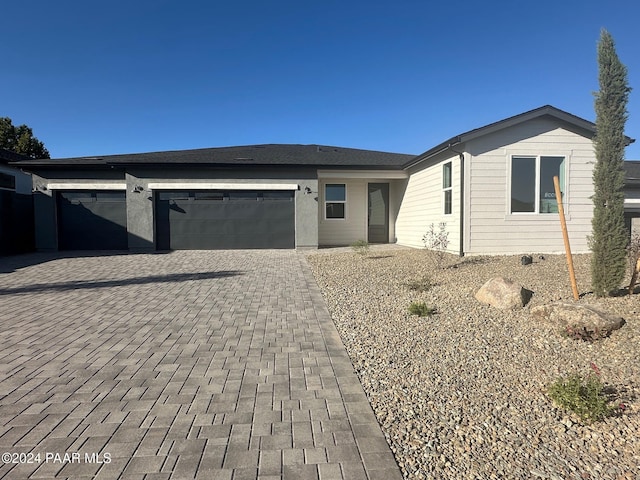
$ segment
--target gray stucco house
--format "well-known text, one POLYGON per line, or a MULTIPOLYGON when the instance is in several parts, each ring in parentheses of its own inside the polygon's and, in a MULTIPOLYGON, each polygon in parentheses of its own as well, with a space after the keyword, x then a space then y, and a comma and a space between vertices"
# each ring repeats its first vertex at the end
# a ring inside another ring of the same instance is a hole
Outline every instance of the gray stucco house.
POLYGON ((559 175, 573 251, 588 251, 587 236, 591 232, 593 147, 595 124, 551 106, 545 106, 453 137, 417 156, 316 145, 264 145, 18 162, 14 165, 32 172, 36 219, 36 245, 38 249, 118 249, 141 250, 241 248, 316 248, 320 246, 348 245, 357 240, 422 247, 422 237, 430 224, 446 223, 452 252, 462 254, 550 253, 564 251, 552 178, 559 175))

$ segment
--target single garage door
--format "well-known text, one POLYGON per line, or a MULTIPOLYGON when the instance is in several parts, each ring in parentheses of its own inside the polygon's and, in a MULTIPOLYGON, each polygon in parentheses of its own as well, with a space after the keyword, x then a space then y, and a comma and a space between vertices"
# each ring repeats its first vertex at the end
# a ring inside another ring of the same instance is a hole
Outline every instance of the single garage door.
POLYGON ((273 190, 263 191, 247 191, 231 190, 229 191, 163 191, 156 193, 156 230, 157 246, 158 250, 179 249, 252 249, 257 248, 272 249, 287 249, 295 247, 295 215, 294 192, 273 190))
POLYGON ((122 250, 128 248, 127 231, 126 196, 125 191, 62 191, 57 194, 58 212, 58 245, 60 250, 122 250))

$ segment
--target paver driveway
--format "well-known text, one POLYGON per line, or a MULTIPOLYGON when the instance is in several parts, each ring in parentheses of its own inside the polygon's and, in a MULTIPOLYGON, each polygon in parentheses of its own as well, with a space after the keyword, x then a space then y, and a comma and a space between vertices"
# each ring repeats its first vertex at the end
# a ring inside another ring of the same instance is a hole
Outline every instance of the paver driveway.
POLYGON ((0 478, 242 479, 247 478, 393 479, 401 476, 350 363, 303 255, 292 251, 183 251, 164 254, 109 254, 93 256, 30 255, 0 258, 0 451, 12 454, 0 466, 0 478))

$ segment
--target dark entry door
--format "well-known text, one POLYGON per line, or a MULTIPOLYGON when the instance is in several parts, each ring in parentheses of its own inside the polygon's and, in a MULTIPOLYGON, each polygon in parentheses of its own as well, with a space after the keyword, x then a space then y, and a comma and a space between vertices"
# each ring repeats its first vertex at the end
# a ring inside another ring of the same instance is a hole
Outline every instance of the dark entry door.
POLYGON ((389 183, 370 183, 368 186, 368 243, 388 243, 389 239, 389 183))
POLYGON ((161 250, 194 249, 208 250, 213 249, 295 248, 295 208, 293 191, 169 191, 159 192, 156 196, 156 226, 157 248, 161 250))
POLYGON ((126 203, 126 193, 122 191, 65 191, 57 193, 58 244, 59 250, 122 250, 128 248, 126 203))

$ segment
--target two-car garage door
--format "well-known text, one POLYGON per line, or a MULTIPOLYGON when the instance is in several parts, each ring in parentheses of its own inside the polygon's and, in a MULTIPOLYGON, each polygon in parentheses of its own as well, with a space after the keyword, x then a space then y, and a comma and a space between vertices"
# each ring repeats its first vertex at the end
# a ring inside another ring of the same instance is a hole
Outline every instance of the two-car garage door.
POLYGON ((294 192, 287 190, 196 190, 194 191, 160 191, 155 194, 156 244, 158 250, 179 249, 241 249, 264 248, 295 248, 295 213, 294 192))
MULTIPOLYGON (((161 190, 154 193, 155 211, 155 242, 157 250, 198 249, 214 249, 295 248, 295 213, 294 192, 290 190, 217 190, 173 191, 161 190)), ((126 250, 128 246, 127 211, 126 191, 59 191, 57 195, 58 205, 58 245, 60 250, 126 250)))

